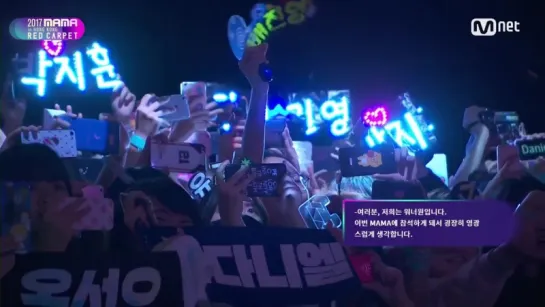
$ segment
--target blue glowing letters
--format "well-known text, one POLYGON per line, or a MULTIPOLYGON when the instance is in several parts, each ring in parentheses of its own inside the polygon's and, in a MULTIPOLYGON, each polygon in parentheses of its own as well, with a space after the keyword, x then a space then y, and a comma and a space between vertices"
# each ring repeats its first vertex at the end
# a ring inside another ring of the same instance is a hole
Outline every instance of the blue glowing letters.
POLYGON ((330 99, 317 106, 313 100, 309 98, 304 98, 302 102, 290 102, 285 109, 281 106, 277 105, 271 110, 267 108, 266 113, 266 120, 279 116, 285 116, 289 114, 293 114, 301 118, 304 118, 306 125, 306 133, 308 136, 317 132, 321 123, 326 122, 328 123, 331 134, 335 137, 340 137, 350 132, 349 97, 343 96, 338 99, 330 99))
POLYGON ((424 134, 421 130, 414 117, 410 112, 404 113, 404 121, 410 129, 406 131, 403 127, 403 121, 399 120, 390 122, 382 128, 376 127, 370 127, 369 134, 365 137, 365 141, 370 148, 386 142, 386 134, 391 137, 398 146, 410 148, 418 148, 425 151, 429 146, 425 138, 424 134))
MULTIPOLYGON (((69 83, 75 85, 79 91, 85 91, 87 88, 85 73, 84 60, 83 52, 77 51, 70 56, 49 57, 44 50, 38 50, 38 61, 37 76, 25 76, 20 79, 22 84, 35 87, 37 96, 45 97, 48 83, 48 78, 47 74, 49 69, 56 69, 56 75, 54 79, 55 84, 59 85, 69 83)), ((98 89, 113 89, 121 83, 115 71, 115 67, 111 64, 107 49, 97 43, 93 43, 85 52, 92 65, 88 73, 95 78, 98 89)))

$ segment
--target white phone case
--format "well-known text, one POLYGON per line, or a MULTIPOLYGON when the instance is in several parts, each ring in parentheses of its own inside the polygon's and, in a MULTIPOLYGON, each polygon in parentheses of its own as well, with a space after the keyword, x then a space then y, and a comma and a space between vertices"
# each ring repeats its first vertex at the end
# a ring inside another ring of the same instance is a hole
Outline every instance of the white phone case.
POLYGON ((200 170, 204 171, 206 168, 206 154, 205 147, 200 144, 193 144, 189 143, 177 144, 172 143, 168 144, 156 143, 151 143, 150 155, 152 167, 159 169, 169 170, 170 172, 185 173, 193 173, 200 170))
POLYGON ((163 107, 166 108, 174 108, 175 112, 161 117, 171 123, 184 120, 190 117, 190 111, 188 102, 186 98, 182 95, 173 95, 166 97, 162 97, 168 100, 163 107))
POLYGON ((74 130, 42 130, 37 132, 37 138, 32 138, 32 133, 28 133, 28 138, 25 138, 25 134, 21 134, 21 142, 24 144, 32 144, 36 143, 43 144, 48 146, 52 149, 62 158, 66 158, 77 157, 78 153, 76 146, 76 138, 74 130))

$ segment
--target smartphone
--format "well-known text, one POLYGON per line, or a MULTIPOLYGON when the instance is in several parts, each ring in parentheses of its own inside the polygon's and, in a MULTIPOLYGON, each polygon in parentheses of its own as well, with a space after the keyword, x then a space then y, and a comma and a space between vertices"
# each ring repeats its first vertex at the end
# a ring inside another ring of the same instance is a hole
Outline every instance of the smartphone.
MULTIPOLYGON (((114 221, 114 204, 112 200, 104 197, 104 191, 102 187, 94 185, 90 185, 82 188, 83 196, 83 201, 81 209, 86 208, 90 209, 89 213, 86 215, 78 222, 73 225, 73 229, 77 231, 101 231, 113 229, 114 221)), ((68 197, 61 205, 62 208, 81 199, 76 197, 68 197)))
POLYGON ((518 151, 518 154, 521 161, 533 160, 541 157, 545 157, 545 139, 533 139, 531 140, 527 140, 517 141, 515 144, 518 151))
POLYGON ((37 143, 47 145, 53 150, 62 158, 72 158, 78 156, 77 143, 75 132, 72 130, 42 130, 37 132, 37 136, 35 139, 31 133, 21 133, 21 144, 33 144, 37 143))
POLYGON ((197 82, 191 81, 189 82, 182 82, 180 85, 180 93, 184 96, 188 98, 200 96, 202 96, 206 97, 206 89, 207 87, 205 82, 197 82))
POLYGON ((284 148, 284 140, 282 134, 286 127, 287 123, 285 118, 281 118, 277 119, 271 119, 266 122, 265 127, 265 149, 272 148, 284 148))
POLYGON ((71 129, 75 131, 76 135, 76 142, 78 151, 95 153, 105 155, 114 155, 119 153, 119 124, 114 122, 98 120, 99 119, 72 118, 74 119, 69 119, 71 129))
POLYGON ((390 174, 397 173, 397 166, 395 158, 395 152, 393 147, 385 147, 377 151, 366 149, 362 147, 351 147, 349 148, 341 148, 339 151, 339 155, 340 169, 342 177, 347 177, 366 176, 376 174, 390 174))
POLYGON ((166 101, 162 108, 175 109, 174 113, 173 113, 160 117, 172 123, 187 119, 190 115, 190 111, 188 102, 187 98, 180 94, 176 94, 178 95, 174 95, 159 97, 159 101, 166 101))
POLYGON ((370 283, 374 281, 373 272, 372 274, 371 256, 367 254, 354 254, 349 256, 349 260, 361 283, 370 283))
MULTIPOLYGON (((247 191, 247 197, 280 197, 279 188, 286 173, 286 166, 282 163, 277 164, 260 164, 252 165, 249 169, 249 174, 255 174, 255 179, 248 184, 247 191)), ((241 165, 231 164, 225 168, 224 175, 227 182, 241 167, 241 165)))
POLYGON ((407 182, 403 182, 385 181, 375 180, 372 185, 372 200, 394 200, 398 199, 409 200, 421 200, 427 198, 426 194, 424 190, 420 185, 412 183, 407 182))
POLYGON ((150 158, 152 167, 154 168, 167 170, 171 172, 182 173, 190 173, 205 172, 207 164, 207 157, 205 145, 200 144, 184 143, 180 144, 172 143, 163 143, 151 142, 151 153, 150 158))
POLYGON ((519 161, 519 153, 517 149, 514 145, 510 145, 504 144, 505 145, 501 145, 497 146, 496 150, 497 162, 497 167, 498 171, 509 161, 519 161))
POLYGON ((2 237, 8 235, 12 236, 19 245, 18 250, 8 251, 4 251, 8 253, 25 253, 31 251, 31 224, 30 217, 31 209, 30 184, 23 182, 14 183, 5 181, 0 183, 0 216, 2 237))

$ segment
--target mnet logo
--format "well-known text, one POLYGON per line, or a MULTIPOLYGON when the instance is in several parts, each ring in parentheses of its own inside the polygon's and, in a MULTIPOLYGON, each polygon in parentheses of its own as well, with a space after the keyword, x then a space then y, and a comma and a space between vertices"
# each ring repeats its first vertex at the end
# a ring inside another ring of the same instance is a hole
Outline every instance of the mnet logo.
POLYGON ((476 18, 471 21, 471 34, 474 36, 493 36, 497 33, 514 32, 520 32, 520 22, 516 21, 497 21, 491 18, 476 18))

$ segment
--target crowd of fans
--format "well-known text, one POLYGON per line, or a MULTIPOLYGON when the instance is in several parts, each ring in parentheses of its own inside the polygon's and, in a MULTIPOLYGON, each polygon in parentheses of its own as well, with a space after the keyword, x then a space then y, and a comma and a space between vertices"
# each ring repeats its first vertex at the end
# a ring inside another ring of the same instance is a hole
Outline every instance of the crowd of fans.
MULTIPOLYGON (((411 156, 404 148, 395 149, 399 173, 338 179, 339 174, 327 178, 301 165, 287 129, 282 134, 283 145, 278 148, 265 147, 265 116, 269 86, 259 75, 259 64, 266 62, 267 45, 248 48, 239 66, 251 86, 251 93, 246 114, 235 114, 232 107, 210 102, 197 90, 186 94, 192 115, 187 119, 172 124, 161 118, 169 112, 155 96, 148 94, 138 100, 125 83, 115 90, 111 103, 111 114, 102 116, 102 120, 116 121, 120 126, 120 155, 101 156, 104 166, 95 182, 76 182, 61 158, 44 144, 21 144, 21 136, 36 135, 41 126, 22 126, 27 106, 25 101, 9 96, 9 90, 4 89, 0 111, 2 119, 0 162, 0 182, 26 182, 30 184, 31 209, 29 219, 32 243, 30 253, 47 252, 83 254, 119 253, 129 255, 134 252, 157 250, 165 239, 151 236, 144 230, 150 228, 172 228, 171 238, 182 236, 186 227, 263 227, 306 228, 298 207, 313 195, 327 195, 331 201, 330 210, 341 215, 341 204, 343 199, 371 199, 373 181, 382 181, 419 187, 422 199, 449 199, 453 187, 464 182, 475 182, 479 198, 502 200, 512 205, 516 225, 511 238, 502 245, 489 247, 405 247, 345 248, 348 257, 365 254, 371 258, 372 282, 362 282, 360 290, 337 301, 338 306, 442 307, 529 306, 545 306, 545 194, 543 178, 545 162, 540 158, 532 163, 522 162, 515 156, 499 169, 492 157, 499 143, 490 127, 482 123, 479 115, 484 109, 474 106, 465 109, 462 124, 469 134, 465 157, 447 185, 426 167, 419 155, 411 156), (166 169, 153 169, 150 164, 149 144, 153 141, 167 143, 195 143, 204 145, 208 156, 214 154, 219 157, 220 166, 206 171, 215 184, 207 199, 197 201, 190 193, 186 177, 166 169), (255 163, 283 163, 286 167, 286 174, 281 184, 279 197, 250 198, 244 193, 253 177, 244 166, 233 176, 226 180, 223 173, 228 164, 240 164, 243 158, 255 163), (75 227, 91 210, 82 206, 81 194, 89 184, 102 186, 105 196, 114 202, 113 228, 108 231, 74 231, 75 227), (218 122, 216 118, 233 122, 233 133, 221 134, 218 140, 212 141, 206 129, 218 122), (148 145, 142 150, 130 144, 129 139, 133 133, 146 140, 148 145), (215 145, 219 152, 211 152, 215 145), (76 199, 67 203, 66 198, 76 199)), ((2 224, 0 275, 2 301, 14 293, 6 291, 12 269, 17 265, 20 242, 13 233, 5 232, 2 224)), ((342 236, 339 229, 329 226, 327 230, 342 243, 342 236)), ((56 129, 69 129, 70 123, 58 118, 56 129)), ((521 126, 521 138, 542 138, 540 134, 528 135, 521 126)), ((69 116, 82 117, 70 107, 65 109, 69 116)), ((332 150, 332 164, 339 154, 332 150)), ((355 146, 346 140, 341 147, 355 146)))

